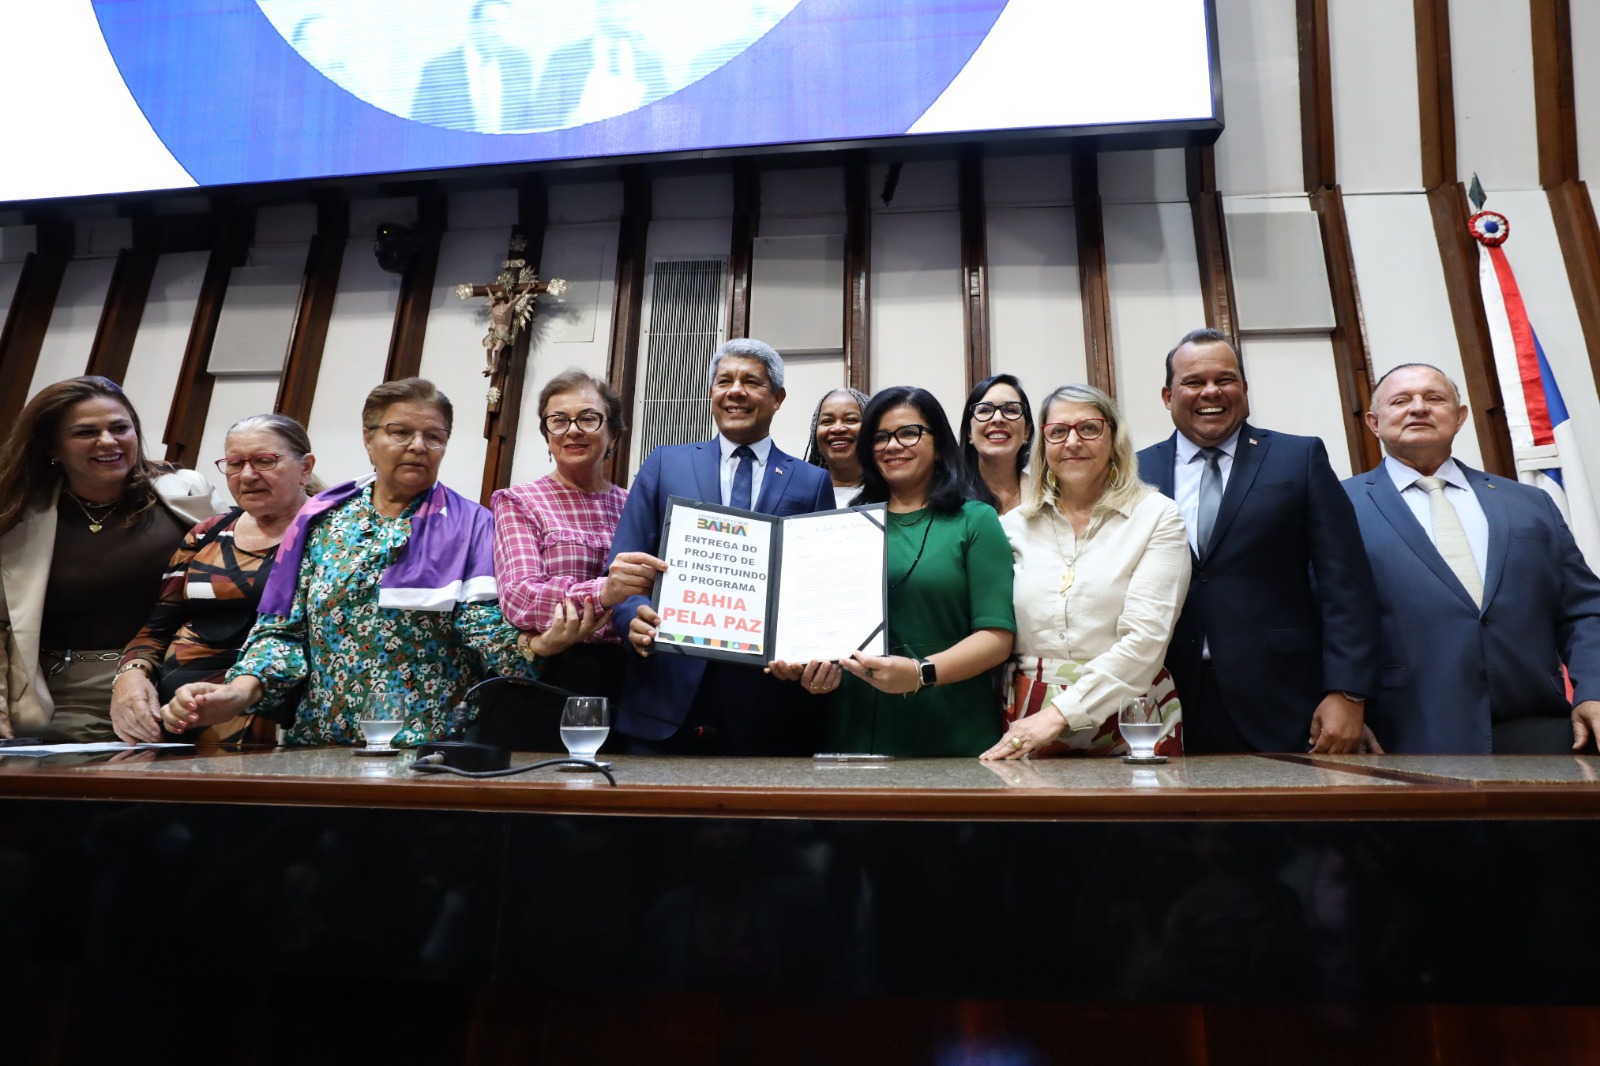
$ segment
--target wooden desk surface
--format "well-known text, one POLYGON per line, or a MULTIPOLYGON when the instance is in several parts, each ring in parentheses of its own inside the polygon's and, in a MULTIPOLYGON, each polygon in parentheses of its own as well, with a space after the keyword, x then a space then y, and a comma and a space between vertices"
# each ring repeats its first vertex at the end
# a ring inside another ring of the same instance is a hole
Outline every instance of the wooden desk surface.
MULTIPOLYGON (((1157 767, 1135 767, 1114 759, 1041 760, 1025 763, 984 763, 974 759, 904 760, 881 766, 821 765, 806 759, 613 757, 618 786, 612 789, 598 775, 576 775, 545 768, 517 777, 483 780, 418 774, 410 769, 411 753, 388 759, 354 758, 346 748, 152 755, 143 752, 123 761, 70 765, 74 757, 0 759, 0 796, 17 797, 653 815, 990 820, 1325 820, 1592 817, 1600 814, 1600 757, 1188 756, 1157 767)), ((517 755, 513 764, 533 762, 540 756, 517 755)))

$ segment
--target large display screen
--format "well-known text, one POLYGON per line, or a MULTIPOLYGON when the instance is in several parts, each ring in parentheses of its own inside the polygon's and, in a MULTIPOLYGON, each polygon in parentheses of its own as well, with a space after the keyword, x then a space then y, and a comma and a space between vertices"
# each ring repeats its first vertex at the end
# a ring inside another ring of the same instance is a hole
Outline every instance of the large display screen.
POLYGON ((1202 0, 50 0, 0 5, 0 201, 557 160, 605 159, 1010 131, 1210 132, 1220 129, 1213 17, 1202 0))

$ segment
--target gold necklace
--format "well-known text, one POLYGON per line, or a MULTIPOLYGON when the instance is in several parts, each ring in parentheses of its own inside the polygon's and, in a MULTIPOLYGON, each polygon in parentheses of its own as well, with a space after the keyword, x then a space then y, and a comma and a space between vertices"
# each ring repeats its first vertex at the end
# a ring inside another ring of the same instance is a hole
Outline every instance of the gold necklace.
MULTIPOLYGON (((1063 596, 1075 583, 1075 566, 1076 560, 1082 549, 1098 529, 1104 516, 1103 514, 1094 518, 1081 537, 1075 535, 1074 549, 1069 557, 1062 547, 1056 522, 1052 518, 1051 527, 1059 555, 1064 565, 1057 592, 1063 596)), ((1056 509, 1052 508, 1055 514, 1070 525, 1070 521, 1056 509)))
POLYGON ((89 532, 96 534, 102 531, 105 519, 109 518, 121 501, 120 498, 108 504, 100 504, 90 505, 86 503, 69 490, 63 490, 77 505, 89 522, 89 532), (90 507, 100 509, 104 512, 98 517, 91 513, 90 507))

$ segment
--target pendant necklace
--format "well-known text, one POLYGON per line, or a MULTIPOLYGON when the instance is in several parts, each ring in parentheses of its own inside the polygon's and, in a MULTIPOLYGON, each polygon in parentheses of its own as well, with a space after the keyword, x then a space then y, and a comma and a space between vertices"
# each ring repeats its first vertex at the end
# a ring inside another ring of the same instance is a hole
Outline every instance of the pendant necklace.
MULTIPOLYGON (((926 524, 920 545, 916 556, 910 566, 900 578, 889 585, 890 590, 898 587, 904 583, 911 575, 920 561, 926 546, 932 525, 932 511, 927 509, 924 518, 926 524)), ((902 529, 914 527, 916 523, 903 523, 896 519, 895 524, 902 529)))
MULTIPOLYGON (((1070 556, 1062 547, 1057 525, 1052 521, 1051 528, 1056 542, 1058 553, 1064 566, 1058 586, 1058 594, 1065 595, 1075 582, 1075 566, 1077 557, 1082 549, 1092 537, 1101 525, 1104 515, 1100 515, 1093 519, 1081 537, 1075 536, 1074 547, 1070 556)), ((1057 515, 1070 524, 1070 520, 1056 511, 1057 515)))
POLYGON ((120 499, 107 504, 87 504, 69 490, 63 490, 77 505, 89 522, 89 532, 96 534, 102 531, 105 521, 120 503, 120 499), (91 510, 98 510, 102 512, 97 516, 91 510))

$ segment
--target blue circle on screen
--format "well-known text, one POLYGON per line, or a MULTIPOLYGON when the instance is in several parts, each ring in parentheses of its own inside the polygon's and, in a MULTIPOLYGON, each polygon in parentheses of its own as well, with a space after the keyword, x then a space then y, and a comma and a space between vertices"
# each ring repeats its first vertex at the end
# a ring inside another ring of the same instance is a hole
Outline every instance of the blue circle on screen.
POLYGON ((202 186, 507 163, 856 140, 903 134, 949 85, 993 26, 1007 0, 800 0, 791 11, 742 50, 690 83, 612 117, 536 132, 486 134, 456 127, 471 121, 422 122, 372 105, 308 62, 251 0, 153 0, 143 3, 93 0, 94 11, 120 74, 152 127, 181 166, 202 186), (917 17, 921 33, 905 33, 909 17, 917 17))

